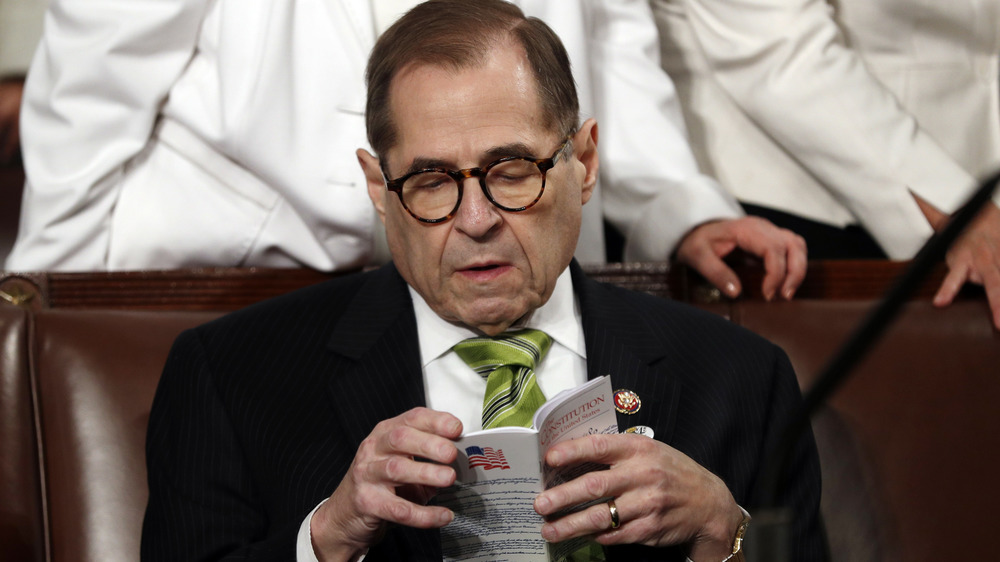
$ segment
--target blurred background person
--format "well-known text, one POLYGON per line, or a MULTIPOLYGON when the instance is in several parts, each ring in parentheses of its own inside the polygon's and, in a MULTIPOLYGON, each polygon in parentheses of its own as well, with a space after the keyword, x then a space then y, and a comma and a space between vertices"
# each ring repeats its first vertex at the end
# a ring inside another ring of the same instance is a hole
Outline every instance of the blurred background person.
MULTIPOLYGON (((662 39, 662 63, 677 87, 692 144, 701 169, 718 180, 750 211, 804 235, 813 258, 910 258, 970 195, 978 178, 1000 168, 1000 83, 1000 0, 954 0, 946 2, 899 0, 651 0, 662 39)), ((966 280, 985 285, 995 324, 1000 328, 1000 207, 989 205, 948 255, 949 273, 934 300, 937 305, 948 305, 966 280)))
MULTIPOLYGON (((352 148, 366 145, 363 122, 363 63, 378 33, 415 2, 404 0, 297 2, 177 0, 117 0, 96 5, 54 0, 42 42, 28 79, 23 122, 27 179, 18 240, 6 268, 18 270, 86 270, 226 266, 310 267, 327 271, 351 269, 386 258, 373 239, 380 232, 352 148)), ((765 259, 765 294, 790 297, 805 274, 805 247, 795 235, 758 219, 744 217, 732 198, 714 182, 700 174, 688 147, 674 91, 656 60, 658 38, 648 3, 642 0, 565 3, 525 0, 518 2, 526 12, 550 23, 567 45, 581 90, 584 113, 611 125, 601 130, 606 157, 601 174, 602 188, 587 214, 576 256, 585 263, 605 261, 604 217, 623 235, 626 259, 666 260, 674 251, 732 296, 740 291, 739 281, 719 258, 738 246, 765 259)))

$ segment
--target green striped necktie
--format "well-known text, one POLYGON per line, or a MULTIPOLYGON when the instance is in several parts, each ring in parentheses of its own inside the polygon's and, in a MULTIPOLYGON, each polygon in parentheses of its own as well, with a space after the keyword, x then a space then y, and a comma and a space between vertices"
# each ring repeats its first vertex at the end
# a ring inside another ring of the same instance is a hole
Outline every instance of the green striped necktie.
POLYGON ((552 339, 540 330, 525 329, 492 337, 478 337, 465 340, 455 345, 454 350, 466 363, 487 380, 487 386, 484 398, 482 420, 483 429, 508 426, 531 427, 534 412, 547 400, 537 384, 534 370, 549 349, 552 339))

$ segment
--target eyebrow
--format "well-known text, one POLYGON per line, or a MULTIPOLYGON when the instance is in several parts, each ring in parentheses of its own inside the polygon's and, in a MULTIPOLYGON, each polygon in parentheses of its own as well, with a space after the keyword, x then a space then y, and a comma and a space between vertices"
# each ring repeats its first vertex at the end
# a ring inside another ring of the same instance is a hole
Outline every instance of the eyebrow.
MULTIPOLYGON (((517 142, 493 147, 487 150, 480 159, 479 167, 482 167, 494 161, 499 159, 513 156, 517 157, 538 158, 532 154, 534 151, 524 143, 517 142)), ((402 175, 409 174, 421 170, 431 168, 437 168, 458 169, 453 162, 435 158, 417 156, 413 161, 409 167, 404 171, 402 175)))

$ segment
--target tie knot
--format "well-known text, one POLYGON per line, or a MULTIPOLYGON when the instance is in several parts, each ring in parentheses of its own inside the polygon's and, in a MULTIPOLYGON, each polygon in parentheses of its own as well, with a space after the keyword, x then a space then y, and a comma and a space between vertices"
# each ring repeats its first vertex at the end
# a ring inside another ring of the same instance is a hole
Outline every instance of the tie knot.
POLYGON ((471 367, 482 376, 488 376, 496 367, 517 365, 535 369, 550 347, 552 339, 540 330, 526 329, 513 332, 509 332, 493 337, 481 337, 466 339, 453 346, 456 353, 471 367))

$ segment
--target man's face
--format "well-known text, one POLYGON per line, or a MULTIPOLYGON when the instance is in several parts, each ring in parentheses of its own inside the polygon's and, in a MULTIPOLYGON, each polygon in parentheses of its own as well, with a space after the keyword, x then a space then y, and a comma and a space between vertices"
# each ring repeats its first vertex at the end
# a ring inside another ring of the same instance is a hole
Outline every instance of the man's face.
MULTIPOLYGON (((572 259, 579 233, 582 206, 589 199, 597 176, 596 125, 591 119, 573 137, 573 153, 566 152, 547 173, 544 194, 535 206, 518 213, 505 212, 492 205, 483 193, 476 178, 464 180, 462 203, 453 219, 439 224, 420 223, 408 214, 394 193, 387 193, 377 160, 366 152, 358 151, 366 175, 370 194, 386 227, 388 241, 394 262, 404 278, 443 319, 461 323, 493 336, 548 300, 558 277, 572 259)), ((564 140, 558 133, 546 129, 532 72, 520 48, 497 48, 483 67, 458 70, 426 65, 406 67, 392 80, 391 106, 398 134, 396 145, 387 152, 383 164, 390 178, 399 177, 414 167, 440 166, 455 169, 482 167, 503 156, 514 155, 548 158, 564 140)))

